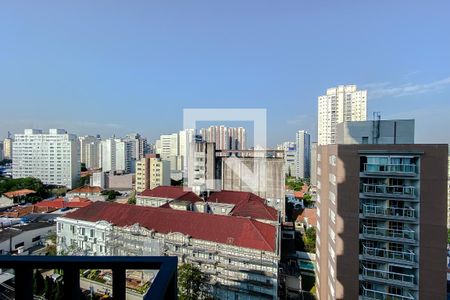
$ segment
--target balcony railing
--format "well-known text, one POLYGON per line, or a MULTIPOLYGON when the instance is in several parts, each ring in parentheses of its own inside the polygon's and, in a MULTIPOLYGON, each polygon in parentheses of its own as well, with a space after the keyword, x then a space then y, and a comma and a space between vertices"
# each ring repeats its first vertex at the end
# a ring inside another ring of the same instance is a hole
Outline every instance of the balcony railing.
POLYGON ((382 184, 363 184, 362 193, 367 194, 371 194, 379 196, 395 197, 406 198, 415 198, 415 187, 411 186, 386 185, 382 184))
POLYGON ((369 163, 365 163, 364 166, 364 172, 367 173, 372 173, 391 174, 395 173, 405 175, 415 175, 416 173, 417 168, 415 164, 381 164, 369 163))
POLYGON ((404 230, 399 230, 380 227, 375 227, 363 225, 363 235, 367 237, 374 237, 390 239, 399 240, 411 241, 415 241, 415 234, 413 230, 406 229, 404 230))
POLYGON ((368 289, 363 286, 362 289, 362 293, 363 299, 390 300, 413 300, 415 299, 409 292, 405 291, 401 294, 403 295, 394 294, 376 290, 368 289))
POLYGON ((415 261, 415 253, 411 252, 397 251, 390 250, 379 248, 368 247, 364 245, 363 246, 363 255, 369 257, 373 257, 388 260, 393 260, 400 261, 408 263, 414 263, 415 261))
POLYGON ((416 216, 415 209, 411 208, 403 208, 387 207, 371 205, 363 204, 363 215, 366 217, 381 217, 401 219, 410 220, 417 220, 416 216))
POLYGON ((362 270, 362 274, 363 276, 368 278, 379 279, 383 281, 392 282, 396 282, 403 285, 414 285, 414 275, 405 274, 380 270, 375 269, 367 268, 363 266, 362 270))
POLYGON ((81 295, 80 284, 80 269, 111 269, 113 282, 112 287, 112 294, 115 299, 126 299, 126 270, 133 269, 141 270, 145 269, 150 270, 159 270, 150 287, 142 299, 177 299, 177 257, 157 257, 135 256, 131 257, 115 256, 98 256, 94 257, 90 256, 0 256, 0 268, 11 268, 15 270, 15 281, 16 285, 15 296, 16 299, 33 299, 33 273, 34 269, 63 269, 64 294, 66 299, 79 300, 81 295))

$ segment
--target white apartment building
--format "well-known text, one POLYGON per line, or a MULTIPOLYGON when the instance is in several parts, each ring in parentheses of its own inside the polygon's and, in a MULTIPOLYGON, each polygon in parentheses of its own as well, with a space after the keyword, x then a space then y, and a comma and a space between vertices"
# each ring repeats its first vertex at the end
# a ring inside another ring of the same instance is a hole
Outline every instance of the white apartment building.
POLYGON ((295 174, 297 178, 309 178, 310 176, 311 155, 310 140, 310 135, 307 131, 299 130, 296 134, 296 144, 297 148, 296 149, 297 153, 296 164, 296 174, 295 174))
POLYGON ((357 90, 357 85, 339 85, 339 86, 327 89, 326 94, 318 97, 318 145, 336 144, 336 124, 346 121, 365 121, 367 118, 367 90, 357 90))
POLYGON ((297 149, 296 144, 295 142, 291 142, 287 141, 289 142, 284 142, 284 143, 277 146, 277 150, 283 150, 284 152, 284 171, 286 176, 296 176, 297 172, 297 149))
POLYGON ((95 169, 100 168, 100 145, 101 141, 97 137, 91 136, 79 136, 80 146, 80 157, 81 163, 86 163, 86 168, 91 169, 95 169))
POLYGON ((3 152, 3 143, 4 142, 0 141, 0 161, 4 159, 3 152))
POLYGON ((190 263, 199 267, 204 273, 209 275, 208 293, 215 299, 277 299, 279 247, 276 241, 279 233, 278 227, 248 218, 199 213, 165 208, 146 207, 104 202, 97 202, 57 219, 57 248, 59 253, 90 255, 167 255, 179 257, 179 263, 190 263))
POLYGON ((179 149, 179 137, 178 133, 172 133, 174 134, 161 135, 159 140, 156 141, 156 154, 160 155, 161 159, 169 161, 170 165, 171 171, 182 171, 182 166, 179 149))
POLYGON ((32 177, 40 179, 45 184, 49 184, 65 186, 69 188, 73 188, 80 177, 80 159, 79 142, 76 135, 68 134, 64 129, 50 129, 48 133, 43 133, 42 130, 34 129, 25 129, 24 134, 16 134, 13 143, 12 154, 14 158, 13 165, 13 178, 17 178, 32 177))
POLYGON ((125 140, 120 139, 113 138, 115 137, 104 140, 101 141, 101 166, 103 172, 131 172, 131 158, 130 160, 131 152, 131 147, 129 142, 125 140))

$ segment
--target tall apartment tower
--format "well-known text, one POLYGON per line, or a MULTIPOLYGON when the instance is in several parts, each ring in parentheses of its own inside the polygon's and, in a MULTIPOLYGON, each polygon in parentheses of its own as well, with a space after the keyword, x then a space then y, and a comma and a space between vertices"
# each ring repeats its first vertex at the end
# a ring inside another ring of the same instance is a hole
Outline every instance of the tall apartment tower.
POLYGON ((247 146, 246 143, 246 132, 245 128, 241 127, 227 127, 223 125, 218 126, 212 126, 205 128, 200 129, 200 134, 205 142, 216 143, 216 150, 245 150, 247 146))
POLYGON ((446 299, 446 196, 448 145, 398 144, 343 144, 318 146, 317 161, 317 213, 316 280, 319 299, 397 299, 402 300, 425 299, 446 299))
POLYGON ((80 146, 80 157, 81 163, 86 163, 86 168, 91 169, 95 169, 100 168, 100 145, 101 141, 97 137, 91 136, 79 136, 80 146))
POLYGON ((153 189, 158 186, 169 186, 171 182, 170 179, 170 163, 167 161, 161 159, 158 154, 147 154, 147 156, 136 162, 136 181, 135 188, 137 192, 141 192, 147 189, 153 189))
POLYGON ((6 159, 12 159, 12 149, 13 139, 9 137, 7 138, 5 138, 3 142, 3 158, 6 159))
POLYGON ((318 96, 318 144, 321 145, 336 144, 336 124, 346 121, 363 121, 367 119, 367 90, 357 90, 356 85, 340 85, 336 87, 327 89, 326 95, 318 96))
POLYGON ((77 182, 80 176, 80 157, 79 142, 76 135, 68 134, 64 129, 50 129, 48 133, 43 133, 42 130, 32 129, 25 129, 24 134, 16 134, 14 140, 12 149, 13 163, 13 178, 19 178, 32 177, 40 179, 45 184, 59 185, 73 188, 77 182))
POLYGON ((296 161, 297 165, 296 172, 296 178, 309 178, 310 176, 311 153, 310 144, 310 134, 303 130, 299 130, 296 135, 296 145, 297 157, 296 161))

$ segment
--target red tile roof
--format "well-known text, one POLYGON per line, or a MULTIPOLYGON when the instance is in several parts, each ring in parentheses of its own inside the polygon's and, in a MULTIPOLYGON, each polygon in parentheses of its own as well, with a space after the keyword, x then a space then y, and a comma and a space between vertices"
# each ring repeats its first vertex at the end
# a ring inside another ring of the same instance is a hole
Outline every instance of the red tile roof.
POLYGON ((72 190, 66 193, 69 193, 67 194, 76 193, 100 193, 104 190, 100 187, 94 186, 84 186, 72 190))
POLYGON ((147 189, 140 193, 140 196, 155 197, 162 198, 166 198, 174 200, 181 200, 188 201, 193 203, 199 201, 204 201, 194 193, 185 189, 184 187, 178 186, 159 186, 151 190, 147 189))
POLYGON ((52 200, 44 200, 39 202, 34 205, 38 207, 43 207, 56 208, 58 209, 66 207, 73 208, 79 208, 88 206, 93 202, 88 199, 76 197, 67 202, 64 198, 59 198, 52 200))
POLYGON ((215 242, 225 244, 232 244, 236 246, 274 252, 276 249, 276 230, 275 226, 247 218, 199 213, 194 212, 132 205, 107 202, 95 202, 88 206, 67 214, 65 218, 89 221, 94 222, 104 220, 121 227, 130 226, 137 223, 147 228, 165 234, 173 232, 178 232, 192 237, 196 239, 215 242))
POLYGON ((235 206, 231 212, 231 215, 235 216, 250 217, 256 219, 262 219, 266 220, 277 221, 278 217, 277 210, 271 207, 266 204, 264 199, 252 193, 248 192, 226 191, 221 191, 219 192, 215 192, 210 195, 207 200, 209 202, 216 202, 221 203, 234 204, 235 206))
POLYGON ((9 198, 17 197, 22 196, 29 195, 27 194, 32 194, 37 193, 33 190, 27 189, 20 189, 22 190, 18 190, 4 193, 5 196, 9 198))
POLYGON ((308 224, 313 226, 316 227, 317 225, 317 216, 316 209, 314 208, 305 208, 301 214, 297 217, 296 222, 302 222, 307 221, 308 224))

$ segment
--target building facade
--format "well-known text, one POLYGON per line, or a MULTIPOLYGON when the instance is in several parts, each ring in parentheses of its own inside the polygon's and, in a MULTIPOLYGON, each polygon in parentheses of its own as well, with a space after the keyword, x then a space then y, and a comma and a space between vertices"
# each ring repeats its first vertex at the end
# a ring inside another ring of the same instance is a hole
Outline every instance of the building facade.
POLYGON ((245 128, 241 127, 227 127, 223 125, 217 126, 212 126, 205 128, 200 129, 200 134, 205 141, 211 143, 216 143, 216 150, 245 150, 247 146, 246 143, 246 132, 245 128))
POLYGON ((163 160, 156 154, 148 154, 143 158, 136 162, 135 184, 135 188, 137 192, 141 192, 147 189, 153 189, 158 186, 166 186, 171 184, 170 175, 170 162, 163 160))
POLYGON ((58 253, 97 255, 170 255, 179 257, 179 263, 191 263, 199 267, 209 277, 208 292, 215 299, 277 299, 278 256, 277 235, 277 227, 246 218, 198 213, 186 211, 102 202, 95 202, 89 206, 68 214, 57 219, 58 253), (208 227, 212 230, 203 230, 208 227))
POLYGON ((284 169, 285 175, 290 177, 292 176, 296 176, 297 172, 297 150, 296 143, 294 142, 285 142, 282 144, 277 146, 277 150, 283 150, 284 152, 284 169))
POLYGON ((296 178, 310 178, 311 153, 310 144, 310 134, 303 130, 301 130, 296 133, 296 147, 297 153, 296 164, 296 178))
POLYGON ((444 211, 446 206, 447 158, 448 152, 447 145, 379 145, 335 145, 319 146, 318 153, 317 242, 316 255, 316 282, 319 299, 399 299, 403 300, 424 299, 446 299, 446 219, 444 211))
POLYGON ((13 139, 9 137, 3 140, 3 158, 6 159, 12 159, 13 145, 13 139))
POLYGON ((48 133, 43 133, 42 130, 32 129, 25 129, 24 134, 16 134, 14 139, 13 148, 13 178, 19 178, 32 177, 40 179, 45 184, 51 184, 73 188, 77 183, 80 177, 80 154, 78 137, 72 134, 68 134, 64 129, 50 129, 48 133))
POLYGON ((80 146, 80 161, 85 164, 87 169, 96 169, 100 168, 100 145, 101 141, 97 137, 91 136, 79 136, 80 146))
POLYGON ((313 142, 312 144, 311 142, 311 155, 310 174, 310 182, 311 186, 316 187, 317 185, 317 149, 318 145, 317 142, 313 142))
POLYGON ((356 85, 341 85, 339 86, 327 89, 326 94, 318 97, 318 145, 336 144, 336 124, 347 121, 365 121, 367 118, 367 90, 357 90, 356 85))
POLYGON ((339 123, 336 128, 336 143, 339 144, 414 144, 415 140, 415 119, 405 120, 379 120, 365 121, 356 121, 339 123))

